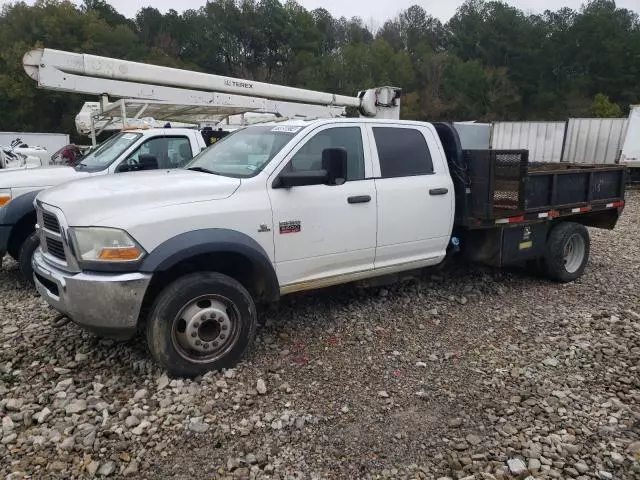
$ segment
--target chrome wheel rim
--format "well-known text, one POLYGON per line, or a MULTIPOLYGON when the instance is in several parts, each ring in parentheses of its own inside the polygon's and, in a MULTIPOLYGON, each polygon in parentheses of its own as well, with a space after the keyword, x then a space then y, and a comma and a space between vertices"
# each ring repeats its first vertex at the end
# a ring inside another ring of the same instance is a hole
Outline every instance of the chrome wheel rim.
POLYGON ((186 360, 193 363, 209 363, 225 356, 237 341, 240 331, 240 314, 236 305, 228 298, 218 295, 204 295, 189 301, 180 311, 174 319, 172 327, 172 338, 174 346, 180 355, 186 360))
POLYGON ((586 244, 584 238, 578 234, 573 234, 568 240, 565 245, 563 257, 564 257, 564 265, 567 272, 574 273, 579 269, 582 264, 586 250, 586 244))

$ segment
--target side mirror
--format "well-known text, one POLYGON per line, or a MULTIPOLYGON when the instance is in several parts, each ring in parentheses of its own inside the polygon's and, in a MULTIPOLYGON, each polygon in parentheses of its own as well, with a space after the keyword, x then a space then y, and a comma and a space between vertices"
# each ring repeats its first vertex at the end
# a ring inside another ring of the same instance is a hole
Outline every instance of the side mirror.
POLYGON ((140 154, 138 158, 138 164, 136 170, 144 171, 145 170, 154 170, 158 169, 158 162, 155 156, 147 154, 140 154))
POLYGON ((273 184, 273 188, 288 188, 298 186, 321 185, 341 185, 346 181, 347 175, 347 151, 343 148, 327 148, 322 151, 322 169, 293 172, 283 170, 273 184))
POLYGON ((294 172, 282 172, 272 187, 277 188, 288 188, 298 186, 303 186, 327 184, 329 176, 327 170, 321 169, 323 170, 317 170, 294 172))
POLYGON ((120 163, 115 170, 116 173, 120 173, 129 172, 133 170, 134 170, 134 164, 130 163, 130 159, 128 159, 120 163))
POLYGON ((328 185, 341 185, 347 180, 347 150, 344 148, 327 148, 322 151, 322 164, 323 170, 327 171, 328 175, 328 185))
POLYGON ((156 157, 152 155, 146 154, 140 154, 137 161, 133 160, 130 158, 120 164, 116 169, 116 173, 131 172, 136 171, 153 170, 158 169, 158 163, 156 157))

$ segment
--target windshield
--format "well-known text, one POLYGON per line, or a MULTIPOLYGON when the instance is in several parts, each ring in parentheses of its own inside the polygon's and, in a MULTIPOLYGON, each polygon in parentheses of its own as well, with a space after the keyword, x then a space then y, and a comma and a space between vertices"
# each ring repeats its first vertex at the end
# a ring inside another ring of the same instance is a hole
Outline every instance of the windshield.
POLYGON ((80 161, 76 168, 80 170, 98 171, 106 168, 110 165, 127 149, 142 135, 139 133, 127 132, 123 132, 113 136, 100 145, 80 161))
POLYGON ((238 130, 218 141, 195 157, 186 167, 187 169, 203 171, 214 174, 239 178, 245 178, 257 175, 290 140, 303 127, 299 126, 253 126, 238 130))

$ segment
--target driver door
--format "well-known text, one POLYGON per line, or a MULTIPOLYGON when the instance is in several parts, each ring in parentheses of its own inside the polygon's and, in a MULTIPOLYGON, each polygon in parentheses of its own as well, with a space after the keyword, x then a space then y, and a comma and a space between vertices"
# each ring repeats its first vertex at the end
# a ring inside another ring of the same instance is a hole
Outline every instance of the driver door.
POLYGON ((355 123, 321 127, 316 130, 296 148, 269 179, 267 185, 273 214, 275 255, 275 266, 279 280, 285 291, 293 291, 336 283, 348 276, 373 268, 376 245, 376 192, 372 172, 371 156, 364 140, 366 133, 361 126, 355 123), (273 182, 281 171, 317 170, 322 166, 322 149, 341 146, 347 150, 347 179, 342 185, 312 185, 287 188, 273 188, 273 182))

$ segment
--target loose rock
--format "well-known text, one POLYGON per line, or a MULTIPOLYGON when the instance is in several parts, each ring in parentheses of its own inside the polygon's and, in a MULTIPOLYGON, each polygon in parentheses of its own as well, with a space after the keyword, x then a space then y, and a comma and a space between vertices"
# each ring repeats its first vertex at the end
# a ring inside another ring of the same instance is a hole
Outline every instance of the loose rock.
POLYGON ((65 410, 68 415, 73 414, 75 414, 83 412, 87 409, 87 404, 86 400, 82 399, 77 399, 79 400, 74 400, 66 406, 65 410))
POLYGON ((256 386, 256 391, 261 395, 265 395, 267 392, 267 387, 265 381, 262 379, 258 379, 256 386))
POLYGON ((115 462, 111 461, 107 461, 100 466, 97 472, 97 475, 107 477, 105 476, 109 476, 114 473, 116 469, 116 465, 115 462))
POLYGON ((509 470, 512 474, 517 476, 526 473, 527 467, 524 462, 520 459, 508 459, 507 463, 509 470))

